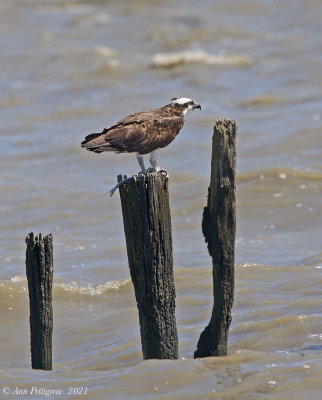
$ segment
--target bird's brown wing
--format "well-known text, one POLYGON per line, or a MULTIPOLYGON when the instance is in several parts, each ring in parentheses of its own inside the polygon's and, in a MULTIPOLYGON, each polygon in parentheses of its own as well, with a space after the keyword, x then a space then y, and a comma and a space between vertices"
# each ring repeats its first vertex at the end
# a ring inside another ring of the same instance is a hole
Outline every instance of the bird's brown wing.
POLYGON ((103 130, 100 134, 92 134, 87 136, 83 147, 96 152, 108 151, 125 152, 137 152, 141 154, 147 154, 159 148, 165 147, 172 142, 179 132, 184 123, 183 117, 163 117, 155 115, 155 112, 146 111, 132 114, 124 118, 112 126, 103 130), (87 137, 89 140, 86 142, 87 137))
POLYGON ((104 128, 102 132, 98 133, 92 133, 86 136, 84 140, 81 144, 82 147, 94 152, 99 153, 106 151, 124 151, 123 148, 115 147, 106 139, 110 137, 117 147, 119 141, 121 146, 121 138, 126 136, 128 129, 122 129, 128 125, 136 123, 140 123, 144 121, 148 116, 148 112, 139 112, 137 113, 129 115, 120 120, 115 124, 107 128, 104 128))
POLYGON ((128 119, 121 125, 115 127, 107 132, 104 139, 119 151, 132 152, 137 152, 141 154, 147 154, 157 149, 165 147, 171 143, 175 138, 184 124, 184 119, 180 117, 158 117, 153 114, 150 116, 148 112, 144 116, 140 112, 140 118, 130 121, 128 119))

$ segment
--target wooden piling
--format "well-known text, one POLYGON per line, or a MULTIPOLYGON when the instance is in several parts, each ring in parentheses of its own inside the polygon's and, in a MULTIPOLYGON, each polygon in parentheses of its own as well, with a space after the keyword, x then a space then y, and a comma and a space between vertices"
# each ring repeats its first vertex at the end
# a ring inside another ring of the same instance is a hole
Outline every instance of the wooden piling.
POLYGON ((53 239, 51 234, 44 237, 40 234, 35 237, 33 233, 29 233, 26 238, 27 249, 26 250, 26 271, 28 283, 30 306, 30 324, 31 346, 31 360, 33 369, 52 370, 52 342, 53 320, 52 297, 53 271, 53 239))
POLYGON ((236 223, 235 200, 236 142, 237 138, 237 125, 235 121, 227 119, 218 119, 215 124, 213 137, 211 171, 211 180, 208 192, 208 201, 203 213, 202 228, 209 253, 212 258, 213 270, 213 289, 214 303, 210 322, 200 336, 194 358, 227 355, 228 332, 231 321, 231 312, 234 296, 234 263, 236 223))
POLYGON ((129 266, 138 308, 143 358, 148 359, 178 359, 178 341, 175 314, 175 291, 173 271, 173 256, 170 212, 168 190, 168 176, 160 171, 135 176, 119 188, 122 207, 124 228, 125 233, 129 266))

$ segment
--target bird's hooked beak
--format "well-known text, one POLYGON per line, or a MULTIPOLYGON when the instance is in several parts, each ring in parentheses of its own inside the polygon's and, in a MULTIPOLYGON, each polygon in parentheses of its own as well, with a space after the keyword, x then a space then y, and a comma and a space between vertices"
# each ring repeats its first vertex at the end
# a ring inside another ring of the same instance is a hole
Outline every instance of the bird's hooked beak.
POLYGON ((201 105, 199 104, 194 104, 193 109, 197 109, 197 107, 200 111, 201 109, 201 105))

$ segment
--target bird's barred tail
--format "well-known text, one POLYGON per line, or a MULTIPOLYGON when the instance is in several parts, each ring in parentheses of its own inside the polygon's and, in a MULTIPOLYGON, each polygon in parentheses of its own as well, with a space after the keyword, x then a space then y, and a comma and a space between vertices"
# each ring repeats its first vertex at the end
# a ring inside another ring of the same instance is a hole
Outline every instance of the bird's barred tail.
POLYGON ((81 143, 81 147, 82 147, 90 151, 92 151, 96 153, 101 153, 105 151, 115 151, 117 150, 106 141, 103 134, 101 133, 91 133, 85 137, 85 140, 81 143))
POLYGON ((88 135, 87 135, 84 140, 81 144, 81 147, 87 148, 86 144, 91 141, 91 140, 96 138, 100 135, 102 134, 100 133, 92 133, 88 135))

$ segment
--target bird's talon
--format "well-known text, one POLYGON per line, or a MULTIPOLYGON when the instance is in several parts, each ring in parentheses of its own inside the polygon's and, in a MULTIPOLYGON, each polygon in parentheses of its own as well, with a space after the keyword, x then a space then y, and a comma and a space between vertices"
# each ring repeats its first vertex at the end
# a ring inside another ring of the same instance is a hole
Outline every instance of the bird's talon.
POLYGON ((121 180, 123 179, 121 174, 120 173, 117 177, 117 182, 123 181, 121 180))

